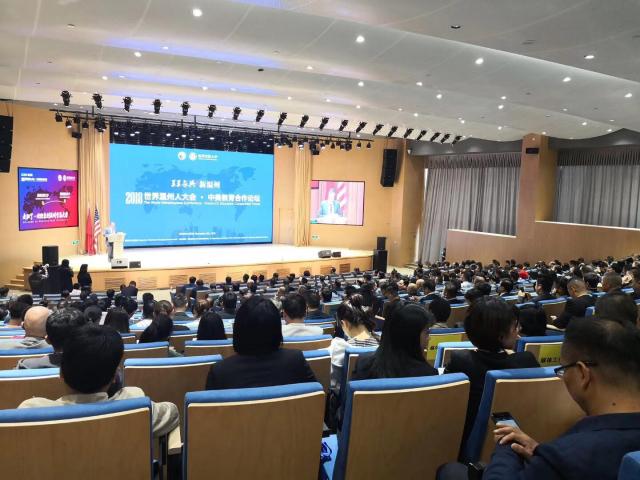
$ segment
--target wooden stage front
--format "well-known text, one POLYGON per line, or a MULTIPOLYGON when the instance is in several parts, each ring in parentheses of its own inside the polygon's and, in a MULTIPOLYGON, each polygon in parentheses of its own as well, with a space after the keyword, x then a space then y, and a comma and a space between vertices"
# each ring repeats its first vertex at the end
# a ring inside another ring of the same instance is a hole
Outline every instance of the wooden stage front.
MULTIPOLYGON (((306 269, 315 275, 328 274, 333 266, 339 274, 357 269, 367 270, 372 268, 372 252, 368 251, 326 247, 297 247, 289 245, 270 244, 265 245, 199 246, 145 248, 125 249, 124 256, 128 262, 135 261, 141 262, 141 268, 111 269, 105 255, 85 256, 81 255, 67 257, 76 275, 82 263, 88 264, 93 283, 93 291, 101 291, 111 288, 118 290, 119 286, 134 280, 140 290, 149 290, 169 288, 188 283, 188 277, 193 276, 203 279, 205 283, 224 282, 226 276, 230 276, 234 280, 240 280, 245 273, 258 275, 262 274, 269 279, 275 271, 282 277, 291 273, 301 275, 306 269), (341 258, 318 259, 318 250, 341 251, 341 258)), ((24 279, 28 277, 32 267, 24 267, 24 279)))

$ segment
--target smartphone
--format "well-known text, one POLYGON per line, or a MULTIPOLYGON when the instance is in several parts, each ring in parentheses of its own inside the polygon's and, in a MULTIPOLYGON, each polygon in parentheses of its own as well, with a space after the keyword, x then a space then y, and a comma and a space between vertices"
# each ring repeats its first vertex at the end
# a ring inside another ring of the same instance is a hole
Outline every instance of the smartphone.
POLYGON ((509 412, 494 412, 491 416, 492 420, 496 426, 509 426, 520 429, 516 421, 513 417, 509 412))

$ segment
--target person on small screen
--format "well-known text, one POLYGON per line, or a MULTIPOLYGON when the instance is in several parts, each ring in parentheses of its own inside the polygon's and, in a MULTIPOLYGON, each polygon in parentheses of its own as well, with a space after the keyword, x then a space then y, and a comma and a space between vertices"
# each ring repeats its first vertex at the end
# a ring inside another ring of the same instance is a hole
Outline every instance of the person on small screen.
POLYGON ((115 222, 111 222, 104 230, 104 235, 107 251, 108 261, 110 262, 113 258, 113 243, 109 241, 108 237, 112 234, 116 233, 116 227, 115 222))
POLYGON ((331 188, 327 193, 327 198, 320 203, 320 207, 318 213, 318 219, 323 223, 342 223, 344 220, 341 204, 335 199, 336 195, 335 189, 331 188))

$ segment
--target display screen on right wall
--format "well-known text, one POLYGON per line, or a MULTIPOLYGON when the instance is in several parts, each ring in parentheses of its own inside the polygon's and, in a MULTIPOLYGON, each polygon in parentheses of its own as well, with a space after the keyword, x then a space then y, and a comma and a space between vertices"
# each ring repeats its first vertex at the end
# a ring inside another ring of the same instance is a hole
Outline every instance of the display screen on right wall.
POLYGON ((311 185, 311 211, 310 216, 312 224, 325 224, 362 226, 364 217, 364 200, 365 182, 357 181, 344 181, 312 180, 311 185))

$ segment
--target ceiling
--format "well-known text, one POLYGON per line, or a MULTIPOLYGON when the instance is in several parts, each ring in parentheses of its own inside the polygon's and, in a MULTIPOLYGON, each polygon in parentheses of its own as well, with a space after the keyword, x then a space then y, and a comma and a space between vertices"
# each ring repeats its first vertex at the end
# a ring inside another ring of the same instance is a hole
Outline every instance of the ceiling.
POLYGON ((307 127, 317 127, 323 115, 331 118, 327 128, 336 129, 343 119, 350 120, 346 130, 353 131, 361 120, 369 123, 362 133, 370 133, 378 122, 386 126, 379 133, 385 136, 392 124, 399 127, 395 136, 402 136, 407 128, 413 128, 412 139, 421 131, 440 132, 508 142, 533 131, 561 138, 588 138, 622 128, 640 131, 640 0, 314 0, 0 0, 0 98, 61 105, 60 90, 72 92, 72 108, 92 105, 91 93, 101 92, 106 107, 121 109, 123 95, 133 96, 132 113, 151 112, 153 98, 161 98, 164 112, 179 112, 182 101, 191 102, 190 114, 206 115, 206 105, 217 104, 216 117, 231 118, 234 106, 242 107, 241 120, 253 121, 257 109, 267 110, 262 122, 276 122, 280 111, 288 112, 287 125, 297 125, 304 114, 311 116, 307 127), (192 14, 194 7, 202 10, 200 18, 192 14))

